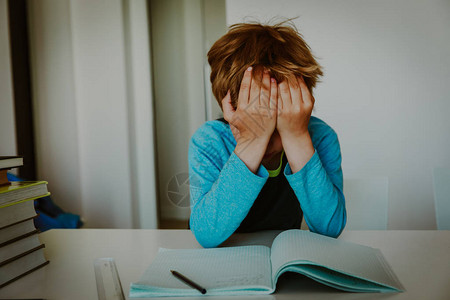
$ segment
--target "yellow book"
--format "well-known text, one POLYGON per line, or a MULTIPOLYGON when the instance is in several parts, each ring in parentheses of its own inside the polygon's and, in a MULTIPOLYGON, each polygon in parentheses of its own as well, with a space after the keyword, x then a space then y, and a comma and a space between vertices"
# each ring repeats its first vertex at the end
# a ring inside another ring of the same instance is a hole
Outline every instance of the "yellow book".
POLYGON ((37 199, 48 195, 47 184, 49 184, 45 181, 15 181, 10 183, 11 185, 4 186, 0 186, 0 209, 20 202, 32 198, 37 199))

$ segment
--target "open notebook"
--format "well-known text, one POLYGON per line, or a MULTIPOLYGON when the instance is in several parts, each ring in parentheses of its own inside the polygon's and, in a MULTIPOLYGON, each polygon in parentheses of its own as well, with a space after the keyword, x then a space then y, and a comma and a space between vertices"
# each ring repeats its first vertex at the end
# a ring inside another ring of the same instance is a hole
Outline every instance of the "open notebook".
POLYGON ((198 296, 202 293, 185 284, 173 276, 169 270, 176 270, 207 290, 206 295, 237 295, 270 294, 275 291, 278 278, 285 272, 297 272, 326 285, 349 292, 399 292, 404 289, 385 260, 380 250, 340 240, 301 230, 294 229, 282 232, 274 240, 271 248, 264 246, 246 246, 205 249, 178 249, 174 250, 160 248, 157 256, 142 276, 139 281, 131 284, 129 297, 198 296))

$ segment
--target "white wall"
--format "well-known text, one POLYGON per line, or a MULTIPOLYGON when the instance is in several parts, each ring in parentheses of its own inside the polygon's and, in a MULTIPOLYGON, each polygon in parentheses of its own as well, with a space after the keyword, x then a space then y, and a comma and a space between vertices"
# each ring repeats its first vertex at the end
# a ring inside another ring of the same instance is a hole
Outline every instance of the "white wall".
POLYGON ((12 79, 10 55, 9 21, 8 14, 8 0, 0 0, 0 156, 17 155, 15 132, 15 124, 13 100, 12 79))
POLYGON ((174 0, 160 1, 151 1, 152 49, 154 60, 155 112, 157 135, 157 154, 160 206, 162 219, 187 219, 190 213, 189 202, 189 187, 186 183, 188 176, 188 164, 187 157, 189 140, 197 128, 206 121, 203 71, 204 61, 203 27, 202 22, 202 6, 200 0, 174 0))
POLYGON ((28 1, 33 92, 38 170, 38 178, 49 181, 49 189, 55 202, 64 209, 82 215, 88 227, 133 228, 157 228, 156 199, 156 180, 154 164, 153 121, 150 69, 150 55, 147 10, 146 1, 77 1, 42 0, 38 1, 28 1))
POLYGON ((207 54, 213 44, 228 31, 226 23, 226 15, 225 11, 226 7, 226 0, 203 0, 204 32, 205 45, 204 54, 204 60, 205 70, 204 74, 205 80, 205 86, 206 120, 212 120, 223 117, 223 113, 214 96, 212 93, 212 89, 210 79, 211 70, 207 58, 207 54))
POLYGON ((226 0, 227 26, 238 22, 258 20, 265 23, 275 16, 290 17, 300 16, 294 22, 323 66, 325 75, 315 91, 316 107, 315 115, 330 124, 338 134, 341 145, 344 178, 379 177, 387 176, 389 180, 389 212, 388 229, 436 229, 432 185, 432 168, 439 166, 450 167, 450 117, 450 33, 450 2, 439 0, 357 1, 353 0, 333 1, 280 1, 226 0))
POLYGON ((49 184, 49 189, 55 202, 65 210, 82 215, 80 168, 76 106, 71 26, 70 21, 70 1, 28 1, 31 66, 32 92, 34 116, 37 177, 41 180, 47 180, 49 184))

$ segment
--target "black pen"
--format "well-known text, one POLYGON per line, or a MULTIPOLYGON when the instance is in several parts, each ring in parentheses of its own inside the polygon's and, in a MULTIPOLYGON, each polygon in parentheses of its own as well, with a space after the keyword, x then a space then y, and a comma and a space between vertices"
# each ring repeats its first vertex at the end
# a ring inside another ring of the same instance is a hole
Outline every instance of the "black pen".
POLYGON ((171 273, 176 277, 191 287, 196 289, 203 294, 206 294, 206 289, 200 286, 194 282, 178 272, 173 270, 170 270, 171 273))

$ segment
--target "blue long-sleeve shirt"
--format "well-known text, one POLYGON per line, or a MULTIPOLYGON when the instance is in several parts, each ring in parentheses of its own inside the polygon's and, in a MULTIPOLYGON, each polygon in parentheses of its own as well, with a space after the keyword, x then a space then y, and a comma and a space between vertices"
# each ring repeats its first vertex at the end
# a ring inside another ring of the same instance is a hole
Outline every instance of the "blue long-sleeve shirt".
MULTIPOLYGON (((255 174, 249 170, 245 164, 234 152, 236 142, 229 125, 217 120, 212 120, 205 123, 194 133, 190 140, 188 153, 190 194, 191 208, 190 227, 199 243, 204 247, 215 247, 219 245, 235 232, 247 215, 269 176, 268 170, 261 164, 255 174)), ((310 231, 333 237, 338 237, 346 225, 346 218, 345 199, 343 193, 343 176, 341 166, 341 156, 339 143, 337 135, 331 127, 317 117, 311 116, 308 128, 315 151, 312 157, 302 169, 293 174, 288 162, 285 167, 283 173, 299 201, 303 215, 310 231)))

